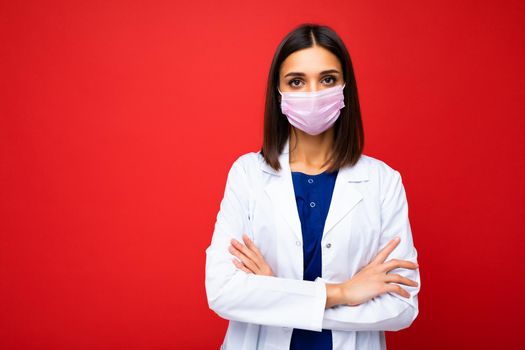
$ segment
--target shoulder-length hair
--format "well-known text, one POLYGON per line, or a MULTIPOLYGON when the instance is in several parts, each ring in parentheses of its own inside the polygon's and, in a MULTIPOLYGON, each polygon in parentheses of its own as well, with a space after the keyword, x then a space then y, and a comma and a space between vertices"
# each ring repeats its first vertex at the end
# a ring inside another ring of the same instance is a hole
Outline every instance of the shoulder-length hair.
POLYGON ((333 29, 327 26, 309 23, 305 23, 298 26, 288 34, 284 38, 278 47, 273 58, 269 73, 266 95, 264 118, 263 144, 260 151, 264 159, 271 167, 277 171, 281 169, 279 157, 290 134, 292 128, 280 107, 280 96, 277 89, 279 85, 279 72, 282 62, 293 52, 318 45, 328 50, 338 57, 343 71, 343 79, 346 83, 344 91, 344 100, 345 106, 341 110, 339 118, 334 124, 334 146, 327 162, 331 163, 327 171, 332 172, 348 165, 353 166, 359 159, 364 149, 364 133, 358 97, 356 81, 350 56, 343 42, 333 29))

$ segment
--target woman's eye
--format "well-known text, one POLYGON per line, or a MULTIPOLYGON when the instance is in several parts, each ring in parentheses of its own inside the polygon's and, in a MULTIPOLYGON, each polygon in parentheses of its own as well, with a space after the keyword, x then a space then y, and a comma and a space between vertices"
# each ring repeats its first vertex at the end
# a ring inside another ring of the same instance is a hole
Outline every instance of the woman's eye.
POLYGON ((299 82, 300 84, 300 80, 296 79, 291 80, 289 81, 289 85, 293 87, 298 87, 299 85, 293 83, 295 82, 299 82))
MULTIPOLYGON (((289 87, 290 86, 296 88, 301 87, 301 80, 297 79, 293 79, 288 82, 289 87)), ((327 82, 324 84, 330 85, 334 84, 337 80, 335 77, 331 76, 328 76, 321 81, 323 81, 327 82)))
POLYGON ((326 77, 325 80, 328 79, 328 80, 332 80, 332 82, 330 84, 335 82, 337 80, 332 76, 328 76, 330 77, 326 77))

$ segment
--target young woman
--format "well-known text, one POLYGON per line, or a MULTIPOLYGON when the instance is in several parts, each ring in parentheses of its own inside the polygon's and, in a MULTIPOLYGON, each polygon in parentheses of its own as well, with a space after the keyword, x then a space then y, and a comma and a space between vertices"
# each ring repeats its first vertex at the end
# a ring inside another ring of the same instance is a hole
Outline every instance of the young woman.
POLYGON ((379 159, 363 154, 364 136, 355 78, 349 53, 339 36, 329 27, 304 23, 287 35, 277 49, 269 73, 262 149, 239 156, 230 169, 210 245, 206 250, 206 266, 205 285, 209 307, 220 316, 230 321, 221 349, 233 350, 278 349, 354 349, 363 350, 386 349, 384 331, 396 331, 410 326, 418 314, 419 270, 408 215, 408 205, 400 173, 379 159))

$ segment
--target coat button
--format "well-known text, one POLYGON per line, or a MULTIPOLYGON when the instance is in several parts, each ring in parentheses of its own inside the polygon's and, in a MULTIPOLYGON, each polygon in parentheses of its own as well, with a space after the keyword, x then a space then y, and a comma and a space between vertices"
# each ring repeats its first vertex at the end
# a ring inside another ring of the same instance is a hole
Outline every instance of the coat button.
POLYGON ((316 203, 315 205, 315 202, 310 202, 310 206, 313 207, 315 207, 316 203))
POLYGON ((309 184, 313 183, 313 179, 308 179, 308 183, 311 183, 309 184))
POLYGON ((327 248, 331 248, 331 243, 327 243, 326 246, 327 248))
POLYGON ((296 241, 296 245, 299 246, 301 246, 301 241, 296 241))

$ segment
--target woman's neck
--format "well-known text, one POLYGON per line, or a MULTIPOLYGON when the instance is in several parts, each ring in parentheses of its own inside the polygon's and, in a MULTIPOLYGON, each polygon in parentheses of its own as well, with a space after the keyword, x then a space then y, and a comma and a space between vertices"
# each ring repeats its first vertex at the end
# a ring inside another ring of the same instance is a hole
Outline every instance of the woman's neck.
POLYGON ((323 165, 329 158, 332 151, 333 143, 333 128, 331 128, 321 134, 313 136, 296 129, 291 131, 290 136, 289 150, 290 158, 290 167, 292 171, 299 171, 311 174, 319 173, 327 169, 330 164, 323 165))

